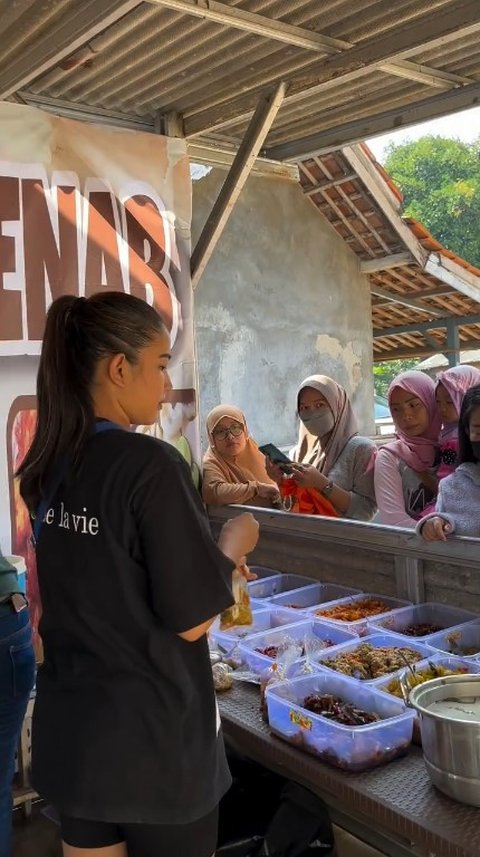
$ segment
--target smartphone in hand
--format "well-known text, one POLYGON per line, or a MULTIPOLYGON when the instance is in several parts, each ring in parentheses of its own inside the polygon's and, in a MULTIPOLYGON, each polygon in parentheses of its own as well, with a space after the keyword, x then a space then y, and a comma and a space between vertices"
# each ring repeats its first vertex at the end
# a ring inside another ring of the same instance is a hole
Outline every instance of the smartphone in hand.
POLYGON ((285 454, 274 445, 269 443, 259 447, 260 451, 274 464, 277 464, 284 473, 288 474, 292 472, 290 466, 292 462, 290 460, 285 454))

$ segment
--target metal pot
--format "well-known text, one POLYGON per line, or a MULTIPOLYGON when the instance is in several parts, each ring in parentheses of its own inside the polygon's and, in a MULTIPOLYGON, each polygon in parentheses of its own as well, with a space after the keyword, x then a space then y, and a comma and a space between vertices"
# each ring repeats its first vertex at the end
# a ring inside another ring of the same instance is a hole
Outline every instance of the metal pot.
POLYGON ((414 688, 410 694, 410 705, 419 712, 424 758, 428 773, 434 785, 441 791, 460 802, 480 807, 480 675, 456 675, 431 680, 414 688), (445 704, 450 705, 450 710, 445 714, 445 704), (435 709, 443 702, 442 711, 435 709), (466 714, 467 709, 472 713, 466 714))

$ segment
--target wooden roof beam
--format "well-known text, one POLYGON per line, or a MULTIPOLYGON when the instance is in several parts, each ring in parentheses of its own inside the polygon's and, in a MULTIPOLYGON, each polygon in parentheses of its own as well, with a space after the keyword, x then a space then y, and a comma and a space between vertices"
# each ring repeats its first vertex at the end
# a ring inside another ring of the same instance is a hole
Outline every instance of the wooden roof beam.
MULTIPOLYGON (((295 161, 315 155, 325 154, 346 145, 351 145, 382 134, 400 130, 422 122, 478 106, 480 99, 480 81, 447 92, 443 92, 414 103, 393 108, 382 113, 355 119, 342 125, 336 125, 303 138, 272 146, 267 150, 267 156, 278 160, 295 161)), ((305 89, 302 97, 309 97, 305 89)), ((293 100, 287 97, 289 103, 293 100)), ((189 133, 187 120, 187 134, 189 133)))
POLYGON ((191 258, 192 287, 195 289, 210 259, 250 173, 285 96, 285 83, 280 83, 273 92, 261 99, 244 137, 228 174, 199 237, 191 258))
POLYGON ((372 294, 398 304, 427 314, 433 317, 441 316, 441 312, 423 303, 418 299, 397 293, 391 292, 371 283, 370 290, 372 294))
POLYGON ((434 252, 429 254, 428 258, 424 267, 425 271, 448 285, 453 287, 455 290, 480 303, 480 278, 444 255, 434 252))
POLYGON ((449 321, 453 319, 458 327, 480 324, 480 314, 476 315, 464 316, 444 316, 428 322, 416 322, 401 326, 393 326, 389 328, 379 329, 373 329, 373 337, 374 339, 392 336, 396 336, 405 333, 422 333, 442 328, 446 329, 449 321))
POLYGON ((409 251, 402 252, 388 255, 371 260, 361 261, 360 266, 361 273, 370 274, 403 266, 415 264, 415 259, 409 251))
MULTIPOLYGON (((417 358, 426 358, 440 352, 446 355, 448 360, 448 355, 451 350, 446 345, 442 344, 435 347, 422 347, 407 349, 393 349, 389 351, 374 352, 374 362, 386 362, 391 360, 417 358)), ((466 340, 461 343, 461 348, 463 351, 480 349, 480 340, 466 340)))
POLYGON ((331 180, 326 181, 307 188, 302 186, 303 194, 309 197, 314 195, 320 191, 340 186, 346 183, 354 181, 358 178, 356 173, 352 172, 340 176, 332 177, 331 180))
POLYGON ((394 196, 383 177, 379 173, 375 166, 359 146, 354 147, 347 147, 342 150, 343 155, 357 174, 359 178, 375 200, 377 204, 401 240, 416 262, 423 268, 429 253, 424 248, 400 215, 398 209, 398 201, 394 196))
MULTIPOLYGON (((331 55, 309 69, 309 75, 318 81, 305 87, 303 72, 291 81, 285 103, 297 103, 307 98, 312 98, 338 84, 348 83, 376 69, 425 84, 450 90, 476 81, 460 76, 449 79, 448 73, 410 62, 405 58, 414 53, 434 48, 473 34, 480 30, 480 11, 477 0, 464 0, 461 9, 451 7, 427 12, 422 16, 357 45, 303 30, 303 39, 310 38, 312 45, 320 39, 324 42, 322 53, 331 55)), ((252 32, 289 43, 286 30, 290 25, 211 0, 147 0, 152 2, 252 32)), ((247 121, 253 110, 243 108, 236 109, 231 95, 218 103, 216 110, 186 111, 186 135, 191 136, 220 130, 230 124, 247 121)), ((237 94, 243 100, 248 89, 242 88, 237 94)))

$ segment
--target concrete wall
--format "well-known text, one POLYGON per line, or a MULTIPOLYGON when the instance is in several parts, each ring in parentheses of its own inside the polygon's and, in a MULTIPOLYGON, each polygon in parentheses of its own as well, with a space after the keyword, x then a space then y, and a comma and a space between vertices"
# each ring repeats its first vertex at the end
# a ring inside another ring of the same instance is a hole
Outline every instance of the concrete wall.
MULTIPOLYGON (((344 385, 350 394, 363 432, 373 432, 372 332, 369 288, 365 277, 360 274, 358 260, 328 223, 303 195, 298 184, 276 179, 253 177, 247 183, 196 291, 195 310, 203 440, 205 415, 213 406, 222 402, 236 404, 245 411, 252 434, 259 441, 287 445, 296 438, 295 395, 298 384, 309 374, 322 373, 331 376, 344 385)), ((196 240, 226 174, 216 170, 193 184, 193 245, 196 240)))

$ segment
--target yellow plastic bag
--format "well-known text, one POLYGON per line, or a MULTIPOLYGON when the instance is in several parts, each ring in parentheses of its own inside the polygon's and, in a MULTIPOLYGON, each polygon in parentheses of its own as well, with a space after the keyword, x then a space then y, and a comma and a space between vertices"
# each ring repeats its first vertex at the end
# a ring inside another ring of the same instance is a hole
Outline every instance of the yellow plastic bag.
POLYGON ((220 629, 225 630, 238 625, 243 626, 252 624, 253 618, 247 581, 242 573, 237 569, 233 572, 232 581, 232 589, 235 602, 233 606, 223 611, 220 617, 220 629))

